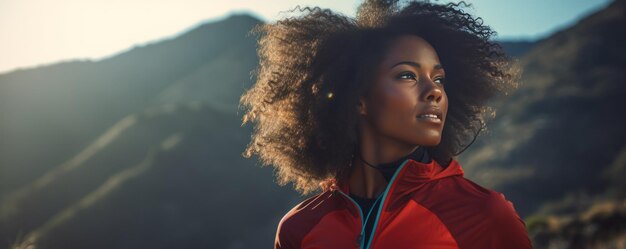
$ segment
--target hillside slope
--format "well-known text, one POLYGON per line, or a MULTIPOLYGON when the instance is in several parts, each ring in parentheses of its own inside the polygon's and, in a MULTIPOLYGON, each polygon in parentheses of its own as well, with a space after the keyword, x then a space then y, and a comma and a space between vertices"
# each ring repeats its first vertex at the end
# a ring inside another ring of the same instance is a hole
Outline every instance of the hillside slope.
POLYGON ((623 157, 626 146, 626 118, 622 115, 626 100, 626 46, 626 36, 623 31, 626 23, 624 15, 625 1, 615 1, 610 6, 580 21, 575 25, 540 41, 519 60, 524 70, 521 87, 510 96, 497 102, 498 109, 496 117, 485 136, 461 157, 469 177, 505 193, 515 204, 522 217, 536 212, 557 214, 584 211, 596 201, 604 199, 625 198, 623 179, 626 174, 623 157), (586 204, 569 205, 562 202, 578 202, 586 204))

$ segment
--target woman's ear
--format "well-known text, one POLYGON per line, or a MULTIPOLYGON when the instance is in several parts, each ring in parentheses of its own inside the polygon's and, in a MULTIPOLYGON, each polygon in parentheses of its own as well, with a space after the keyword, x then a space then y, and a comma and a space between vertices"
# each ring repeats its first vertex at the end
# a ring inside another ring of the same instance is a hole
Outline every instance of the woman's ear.
POLYGON ((365 99, 362 97, 359 98, 359 103, 357 107, 357 110, 360 115, 367 115, 367 109, 365 99))

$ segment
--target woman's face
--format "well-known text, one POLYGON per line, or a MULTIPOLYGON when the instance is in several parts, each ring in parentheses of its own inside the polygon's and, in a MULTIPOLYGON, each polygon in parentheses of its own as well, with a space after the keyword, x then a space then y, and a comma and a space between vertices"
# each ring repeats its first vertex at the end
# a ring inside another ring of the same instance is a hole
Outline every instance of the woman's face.
POLYGON ((377 68, 370 97, 362 98, 359 107, 359 111, 378 134, 389 138, 394 141, 411 146, 435 146, 440 143, 448 106, 448 102, 444 87, 445 72, 433 47, 426 41, 418 36, 410 35, 404 35, 397 38, 392 41, 377 68), (438 116, 434 118, 421 115, 427 113, 433 113, 438 116))

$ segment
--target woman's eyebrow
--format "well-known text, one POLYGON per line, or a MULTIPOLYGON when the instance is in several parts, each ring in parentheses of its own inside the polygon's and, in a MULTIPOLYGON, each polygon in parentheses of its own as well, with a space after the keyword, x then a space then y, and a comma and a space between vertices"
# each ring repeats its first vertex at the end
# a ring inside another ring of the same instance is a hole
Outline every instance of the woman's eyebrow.
POLYGON ((399 65, 403 64, 407 64, 413 66, 417 68, 420 68, 421 67, 419 63, 410 61, 403 61, 399 62, 391 66, 390 68, 393 68, 399 65))
MULTIPOLYGON (((391 66, 390 68, 393 68, 399 65, 404 64, 410 65, 416 68, 420 68, 422 66, 419 63, 411 61, 401 61, 391 66)), ((440 64, 436 64, 434 67, 435 70, 438 70, 443 69, 443 66, 440 64)))

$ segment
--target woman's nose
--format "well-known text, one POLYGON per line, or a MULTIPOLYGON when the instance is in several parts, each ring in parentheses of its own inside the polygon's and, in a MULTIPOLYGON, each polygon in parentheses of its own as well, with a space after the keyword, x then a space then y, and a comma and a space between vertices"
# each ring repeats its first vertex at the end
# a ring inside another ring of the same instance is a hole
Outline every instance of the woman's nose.
POLYGON ((422 81, 420 79, 421 85, 417 88, 421 89, 420 98, 422 98, 422 100, 426 102, 435 101, 436 103, 440 102, 442 97, 443 93, 440 86, 437 85, 433 80, 428 77, 423 77, 422 81))

